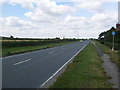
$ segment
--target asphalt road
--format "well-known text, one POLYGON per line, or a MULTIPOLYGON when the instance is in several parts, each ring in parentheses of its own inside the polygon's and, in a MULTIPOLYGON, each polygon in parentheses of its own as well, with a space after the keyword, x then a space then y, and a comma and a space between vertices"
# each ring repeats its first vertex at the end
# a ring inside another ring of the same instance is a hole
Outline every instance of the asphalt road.
POLYGON ((87 44, 90 42, 88 41, 84 41, 81 43, 79 42, 67 45, 54 47, 52 48, 45 49, 32 52, 25 53, 11 56, 10 57, 6 57, 2 59, 2 84, 3 88, 37 88, 41 85, 52 75, 60 68, 81 49, 87 44))

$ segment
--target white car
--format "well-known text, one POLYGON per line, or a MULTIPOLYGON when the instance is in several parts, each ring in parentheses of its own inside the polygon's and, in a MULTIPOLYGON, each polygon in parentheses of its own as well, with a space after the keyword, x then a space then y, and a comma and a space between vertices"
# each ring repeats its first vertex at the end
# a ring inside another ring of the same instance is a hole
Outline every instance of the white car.
POLYGON ((80 43, 84 41, 82 40, 80 40, 80 43))

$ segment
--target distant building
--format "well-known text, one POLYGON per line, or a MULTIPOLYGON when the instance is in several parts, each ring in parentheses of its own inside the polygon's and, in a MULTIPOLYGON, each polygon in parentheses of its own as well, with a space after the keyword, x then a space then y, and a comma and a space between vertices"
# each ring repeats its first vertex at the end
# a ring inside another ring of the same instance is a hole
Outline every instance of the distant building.
POLYGON ((120 30, 120 24, 118 24, 120 23, 116 24, 116 30, 120 30))

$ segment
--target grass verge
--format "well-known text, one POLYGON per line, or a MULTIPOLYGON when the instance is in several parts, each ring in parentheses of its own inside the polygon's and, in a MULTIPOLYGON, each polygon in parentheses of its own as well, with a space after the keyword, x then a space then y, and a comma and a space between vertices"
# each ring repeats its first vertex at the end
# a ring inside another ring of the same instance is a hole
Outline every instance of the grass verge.
POLYGON ((101 48, 104 53, 109 54, 111 58, 110 58, 113 63, 114 63, 120 68, 119 64, 118 63, 118 51, 116 50, 112 51, 111 48, 107 47, 106 45, 102 44, 97 41, 95 41, 97 45, 101 48))
POLYGON ((108 78, 105 74, 103 69, 101 65, 102 63, 102 62, 100 58, 97 54, 95 47, 91 43, 87 45, 86 48, 83 49, 74 59, 72 63, 70 63, 66 69, 66 71, 59 76, 57 80, 50 88, 111 88, 111 84, 107 82, 108 78))
POLYGON ((27 52, 38 50, 43 49, 49 48, 57 46, 69 44, 74 43, 77 41, 72 41, 70 42, 66 42, 56 43, 45 45, 32 46, 18 47, 6 48, 2 48, 2 56, 0 56, 1 57, 3 57, 16 54, 27 52))

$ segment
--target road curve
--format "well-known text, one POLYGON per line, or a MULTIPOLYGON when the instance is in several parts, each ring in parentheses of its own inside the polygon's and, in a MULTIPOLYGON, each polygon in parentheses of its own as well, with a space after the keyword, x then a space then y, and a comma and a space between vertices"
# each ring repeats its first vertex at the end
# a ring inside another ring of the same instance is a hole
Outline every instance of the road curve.
POLYGON ((37 88, 41 85, 51 76, 67 62, 71 58, 80 50, 87 44, 90 42, 87 40, 85 41, 81 42, 83 43, 77 42, 75 43, 62 46, 59 46, 51 48, 40 50, 32 52, 25 53, 11 56, 3 58, 2 61, 2 87, 5 88, 37 88))

